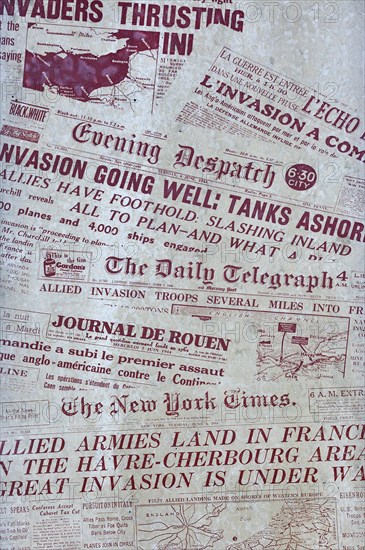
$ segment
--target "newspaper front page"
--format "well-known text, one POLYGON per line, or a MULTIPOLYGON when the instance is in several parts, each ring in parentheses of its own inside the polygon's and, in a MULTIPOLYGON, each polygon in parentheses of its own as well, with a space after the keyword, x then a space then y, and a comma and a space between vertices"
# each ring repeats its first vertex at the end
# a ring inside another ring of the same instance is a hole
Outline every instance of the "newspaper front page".
POLYGON ((0 176, 1 337, 0 546, 2 550, 75 550, 98 549, 171 550, 365 550, 364 389, 364 262, 365 128, 363 108, 364 82, 364 2, 360 0, 235 1, 231 0, 0 0, 1 31, 0 176))

